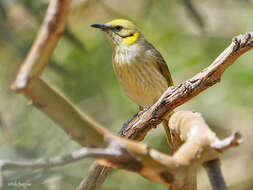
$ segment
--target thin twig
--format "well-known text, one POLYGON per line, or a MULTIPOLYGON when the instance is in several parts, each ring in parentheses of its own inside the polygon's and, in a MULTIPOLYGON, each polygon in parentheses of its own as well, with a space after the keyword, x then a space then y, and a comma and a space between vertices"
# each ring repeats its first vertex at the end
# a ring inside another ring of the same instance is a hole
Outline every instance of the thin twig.
POLYGON ((223 140, 220 140, 218 139, 212 143, 211 147, 215 149, 217 151, 222 152, 227 149, 231 147, 229 146, 234 146, 238 145, 242 143, 241 136, 242 135, 238 132, 234 132, 230 137, 231 138, 227 138, 223 140))
POLYGON ((109 168, 105 166, 100 165, 98 162, 94 161, 90 167, 89 172, 88 170, 88 175, 84 178, 76 189, 77 190, 87 190, 96 189, 100 189, 103 183, 106 176, 106 173, 103 171, 108 170, 109 170, 109 168), (103 175, 104 173, 105 175, 103 175))
POLYGON ((29 170, 40 169, 49 169, 64 166, 68 164, 76 162, 83 159, 87 157, 106 158, 113 158, 117 157, 121 155, 121 153, 114 149, 109 149, 97 148, 93 149, 87 148, 83 148, 79 150, 67 155, 55 157, 50 159, 39 159, 35 160, 17 161, 4 160, 0 160, 0 190, 3 185, 3 172, 6 170, 14 170, 14 171, 18 170, 31 169, 29 170))
POLYGON ((218 159, 214 160, 212 160, 207 162, 203 164, 205 168, 207 173, 213 190, 227 190, 227 188, 220 168, 220 164, 218 159))
POLYGON ((92 157, 101 158, 99 157, 105 158, 109 158, 119 156, 120 154, 113 149, 110 150, 101 148, 83 148, 81 149, 70 154, 69 154, 62 156, 57 156, 57 157, 46 160, 47 159, 39 159, 31 161, 16 161, 4 160, 0 160, 0 165, 3 171, 4 170, 14 170, 35 169, 48 169, 63 166, 67 164, 75 162, 87 157, 92 157))

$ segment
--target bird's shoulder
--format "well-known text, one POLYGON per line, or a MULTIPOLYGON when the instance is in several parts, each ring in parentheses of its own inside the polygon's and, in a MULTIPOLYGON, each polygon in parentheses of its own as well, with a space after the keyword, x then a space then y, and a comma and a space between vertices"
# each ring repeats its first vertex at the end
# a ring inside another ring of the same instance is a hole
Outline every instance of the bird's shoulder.
POLYGON ((173 81, 167 64, 166 62, 158 50, 156 50, 154 46, 151 44, 147 42, 148 44, 147 49, 146 47, 145 54, 147 58, 148 56, 148 59, 161 73, 166 79, 168 83, 168 86, 172 86, 173 85, 173 81))

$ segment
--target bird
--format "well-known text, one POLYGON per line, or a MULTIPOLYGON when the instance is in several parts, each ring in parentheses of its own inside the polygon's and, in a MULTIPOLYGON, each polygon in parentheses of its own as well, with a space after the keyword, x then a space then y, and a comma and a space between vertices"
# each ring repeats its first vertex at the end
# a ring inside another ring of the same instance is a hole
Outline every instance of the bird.
MULTIPOLYGON (((93 24, 90 26, 104 31, 112 47, 112 63, 115 74, 124 92, 133 102, 139 106, 140 110, 148 109, 159 99, 168 88, 169 86, 173 86, 173 81, 168 67, 163 57, 155 47, 150 43, 147 40, 138 29, 131 21, 124 19, 115 19, 104 24, 93 24)), ((163 126, 165 130, 168 143, 171 144, 171 136, 168 124, 168 121, 171 114, 168 114, 164 119, 163 126)))

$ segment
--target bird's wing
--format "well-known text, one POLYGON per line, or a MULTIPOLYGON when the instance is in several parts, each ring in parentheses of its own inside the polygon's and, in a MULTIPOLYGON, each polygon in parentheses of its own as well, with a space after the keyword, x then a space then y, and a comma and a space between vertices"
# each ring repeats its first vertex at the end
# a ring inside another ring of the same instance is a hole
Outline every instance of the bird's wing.
POLYGON ((151 46, 152 47, 148 49, 146 53, 147 53, 150 59, 150 60, 155 67, 156 68, 159 70, 166 79, 168 83, 168 86, 173 86, 173 81, 168 67, 165 61, 160 53, 150 44, 151 46))

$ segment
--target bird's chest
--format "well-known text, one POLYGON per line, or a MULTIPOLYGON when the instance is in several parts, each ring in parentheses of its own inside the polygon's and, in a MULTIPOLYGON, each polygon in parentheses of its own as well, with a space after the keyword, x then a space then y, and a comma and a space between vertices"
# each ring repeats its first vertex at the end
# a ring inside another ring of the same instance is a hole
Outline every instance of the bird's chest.
POLYGON ((152 106, 159 98, 167 88, 167 81, 148 59, 146 57, 137 55, 136 54, 130 55, 129 52, 124 54, 119 54, 114 55, 113 60, 113 65, 115 73, 119 82, 127 96, 140 106, 144 108, 152 106))

